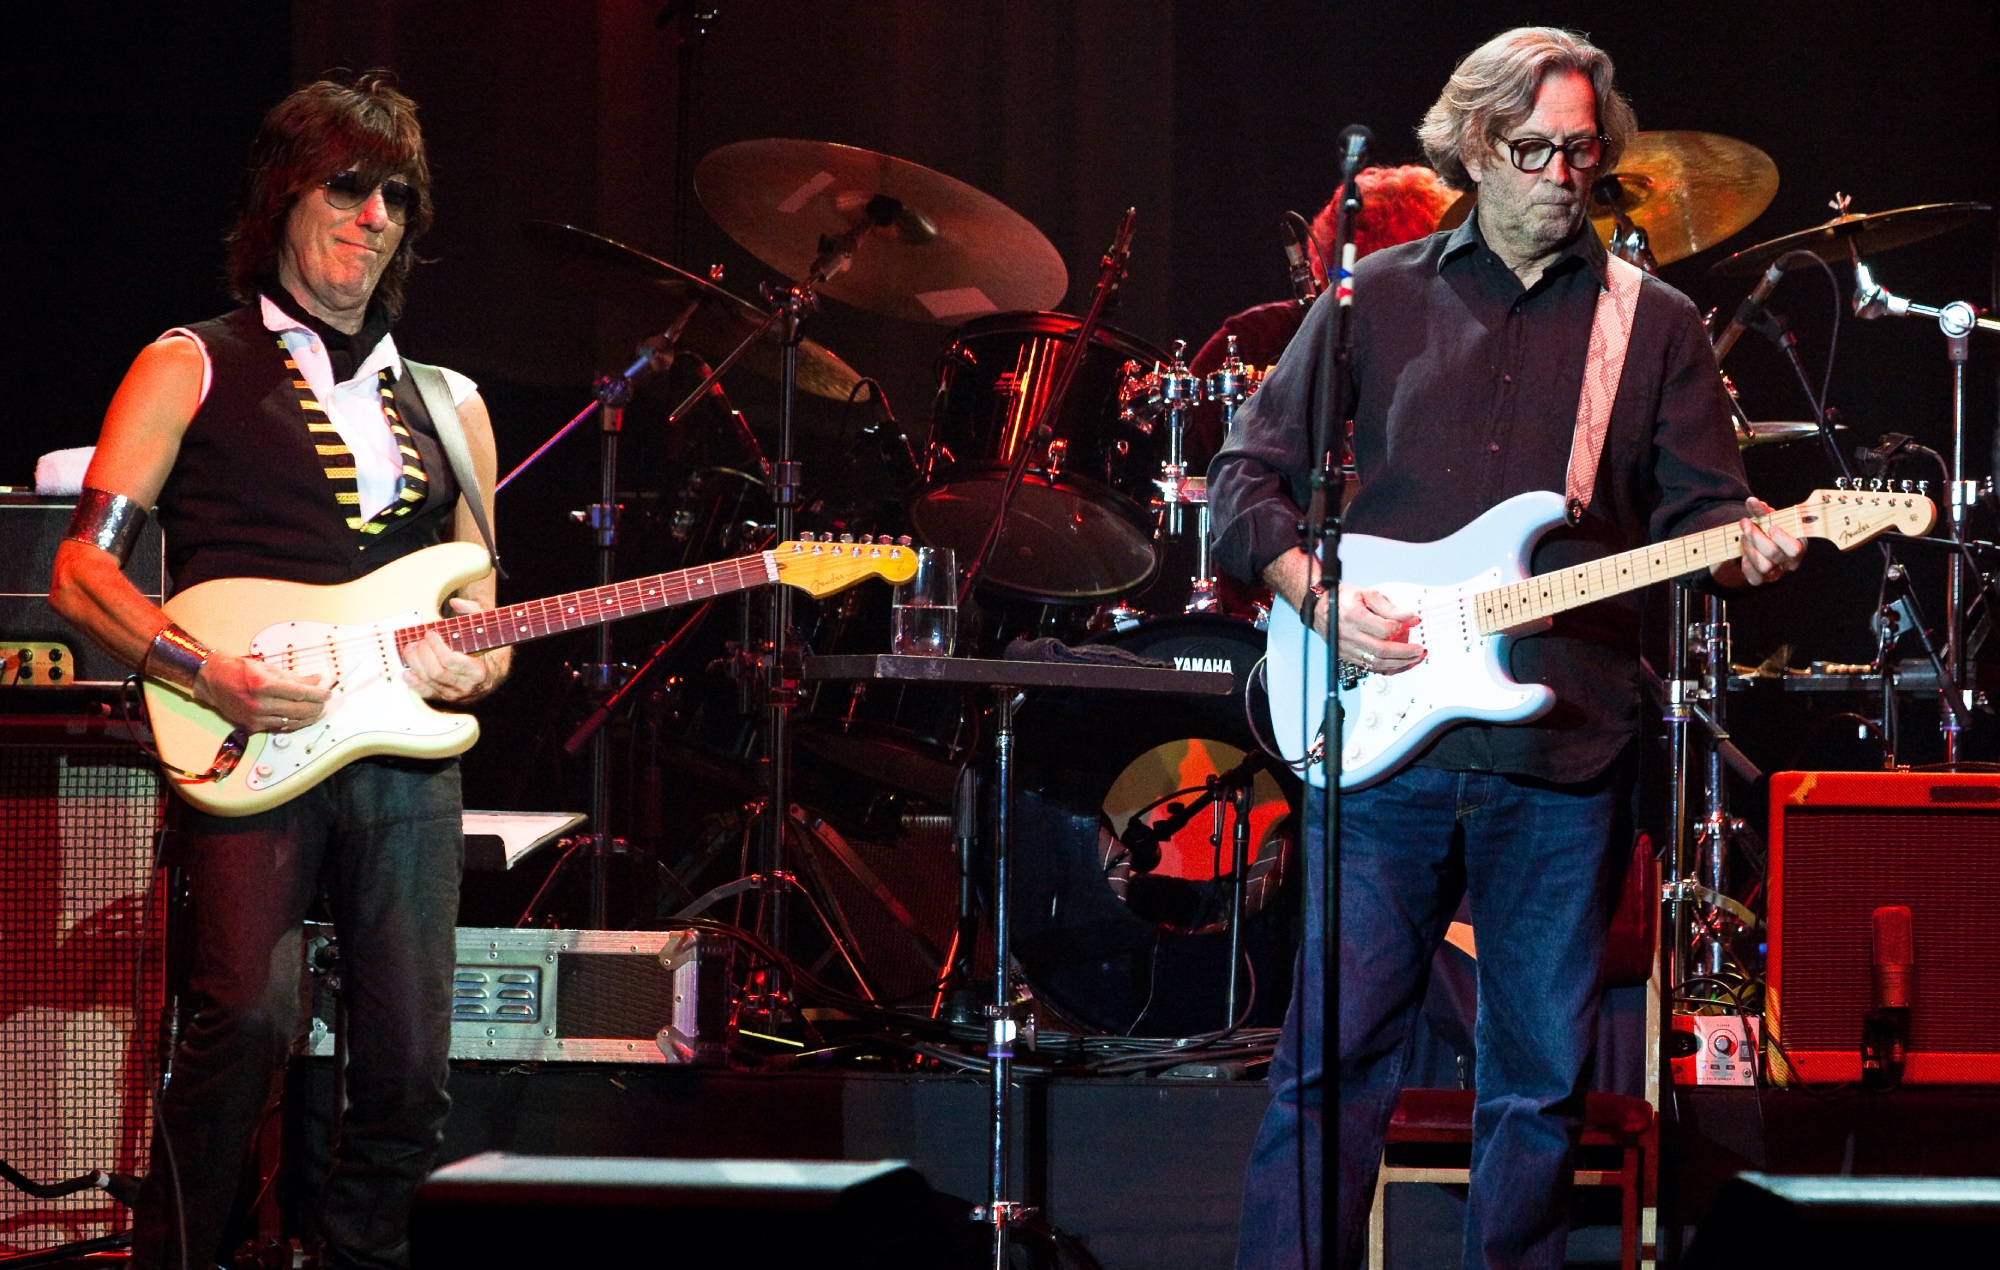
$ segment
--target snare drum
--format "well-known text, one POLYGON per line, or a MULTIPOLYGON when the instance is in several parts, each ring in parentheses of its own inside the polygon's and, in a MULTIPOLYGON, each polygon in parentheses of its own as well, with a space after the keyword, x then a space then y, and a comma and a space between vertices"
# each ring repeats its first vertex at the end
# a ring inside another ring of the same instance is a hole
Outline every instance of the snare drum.
MULTIPOLYGON (((1167 444, 1164 430, 1149 420, 1122 418, 1118 394, 1128 362, 1147 370, 1165 357, 1161 350, 1115 328, 1099 327, 1046 443, 1033 454, 982 582, 1009 594, 1058 603, 1097 603, 1129 592, 1151 580, 1158 566, 1151 503, 1167 444)), ((955 549, 963 566, 977 555, 996 512, 1006 473, 1028 436, 1081 325, 1079 318, 1057 313, 1007 313, 983 318, 963 326, 941 360, 938 389, 924 461, 923 487, 910 511, 913 524, 926 543, 955 549)))

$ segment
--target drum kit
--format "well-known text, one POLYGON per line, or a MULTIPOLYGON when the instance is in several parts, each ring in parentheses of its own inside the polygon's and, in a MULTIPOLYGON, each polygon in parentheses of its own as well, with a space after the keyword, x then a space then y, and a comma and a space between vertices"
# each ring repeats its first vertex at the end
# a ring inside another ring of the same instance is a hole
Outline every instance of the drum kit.
MULTIPOLYGON (((1189 469, 1188 415, 1205 402, 1228 418, 1257 390, 1265 371, 1235 355, 1202 377, 1183 355, 1096 319, 1124 264, 1114 249, 1088 316, 1054 311, 1070 287, 1061 255, 1027 219, 963 181, 891 156, 829 143, 765 139, 723 146, 694 168, 694 194, 726 235, 789 281, 751 302, 677 265, 576 226, 531 222, 527 237, 574 282, 658 318, 662 331, 579 418, 621 412, 636 377, 679 358, 701 381, 672 411, 676 422, 707 401, 737 459, 690 474, 672 524, 688 565, 814 531, 864 526, 951 551, 978 581, 961 600, 959 654, 995 657, 1016 637, 1050 635, 1118 657, 1235 675, 1239 694, 1228 701, 1133 697, 1108 714, 1097 699, 1042 692, 1019 709, 1023 822, 1038 828, 1016 863, 1022 917, 1012 950, 1040 1003, 1081 1032, 1171 1036, 1277 1022, 1285 1005, 1295 927, 1277 896, 1287 880, 1301 785, 1259 742, 1256 674, 1264 640, 1258 608, 1226 601, 1207 554, 1212 530, 1203 475, 1189 469), (876 383, 803 333, 826 298, 887 318, 952 328, 936 361, 936 391, 926 434, 915 444, 897 431, 876 383), (888 512, 855 513, 838 482, 815 483, 792 454, 798 394, 854 403, 864 393, 881 407, 875 438, 896 480, 888 512), (722 394, 721 377, 739 366, 783 384, 773 455, 722 394), (1192 561, 1185 579, 1161 577, 1167 561, 1192 561)), ((689 896, 725 863, 757 866, 763 937, 781 950, 806 917, 830 910, 823 873, 792 876, 816 814, 766 815, 838 782, 867 792, 844 812, 847 836, 894 838, 966 816, 963 770, 982 752, 982 713, 950 684, 810 683, 798 671, 805 655, 881 650, 887 601, 862 590, 798 615, 783 587, 761 615, 747 611, 720 658, 731 702, 692 712, 744 719, 731 746, 692 738, 745 769, 741 859, 712 848, 675 883, 689 896), (787 921, 784 893, 811 900, 787 921)), ((1709 133, 1642 132, 1592 190, 1591 220, 1612 251, 1651 271, 1736 235, 1771 203, 1777 166, 1757 147, 1709 133)), ((1676 591, 1672 664, 1658 677, 1676 753, 1677 837, 1668 866, 1690 931, 1718 925, 1729 817, 1721 771, 1740 758, 1721 725, 1732 672, 1723 602, 1676 591)), ((1748 248, 1712 267, 1716 275, 1776 278, 1819 257, 1844 257, 1857 276, 1857 313, 1935 317, 1958 349, 1974 330, 2000 327, 1964 304, 1933 308, 1890 294, 1871 275, 1866 257, 1971 224, 1989 209, 1957 202, 1860 215, 1840 204, 1832 221, 1748 248)), ((1951 474, 1954 551, 1949 620, 1935 666, 1953 760, 1964 705, 1964 601, 1984 580, 1963 540, 1963 515, 1977 493, 1964 476, 1962 390, 1951 474)), ((1810 392, 1810 420, 1734 423, 1743 448, 1820 438, 1840 463, 1822 401, 1810 392)), ((586 514, 611 577, 617 525, 614 418, 607 422, 604 498, 586 514)), ((1675 976, 1723 973, 1720 936, 1703 936, 1675 976)), ((967 1007, 930 976, 902 995, 923 996, 935 1018, 967 1007)), ((1766 327, 1760 304, 1749 304, 1715 340, 1720 358, 1742 330, 1766 327)), ((821 924, 851 966, 867 960, 843 917, 821 924)), ((604 648, 595 682, 603 697, 632 690, 604 648)), ((601 733, 595 799, 599 835, 610 803, 601 733)), ((783 1030, 783 984, 772 985, 762 1026, 783 1030)), ((935 975, 969 974, 970 958, 958 949, 935 975)), ((654 661, 715 652, 666 642, 654 661)), ((1472 213, 1471 193, 1446 212, 1446 228, 1472 213)), ((600 883, 591 918, 605 919, 600 883)))

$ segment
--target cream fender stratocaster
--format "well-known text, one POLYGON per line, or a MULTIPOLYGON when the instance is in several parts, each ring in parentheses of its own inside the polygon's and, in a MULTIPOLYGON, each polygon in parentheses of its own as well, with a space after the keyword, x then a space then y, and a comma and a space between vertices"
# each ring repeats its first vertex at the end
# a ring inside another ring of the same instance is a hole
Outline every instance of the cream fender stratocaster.
MULTIPOLYGON (((1420 618, 1407 639, 1428 649, 1425 659, 1396 675, 1365 675, 1355 687, 1341 689, 1342 734, 1340 788, 1359 790, 1389 777, 1445 729, 1459 722, 1516 723, 1534 720, 1552 707, 1555 695, 1547 686, 1517 684, 1507 671, 1512 640, 1547 628, 1556 613, 1702 570, 1740 555, 1740 531, 1736 523, 1542 575, 1528 576, 1527 563, 1540 536, 1564 522, 1565 499, 1556 492, 1536 490, 1502 502, 1447 539, 1414 545, 1356 533, 1342 536, 1339 553, 1344 583, 1376 589, 1420 618)), ((1274 738, 1284 756, 1322 788, 1326 779, 1317 746, 1325 697, 1325 642, 1305 629, 1296 610, 1281 602, 1273 605, 1268 633, 1268 682, 1274 738)), ((1797 506, 1775 512, 1761 522, 1800 537, 1829 539, 1844 551, 1892 527, 1907 535, 1925 534, 1936 519, 1933 504, 1923 496, 1897 491, 1821 490, 1797 506)))
POLYGON ((788 542, 754 555, 471 614, 437 618, 446 596, 489 572, 488 554, 477 544, 450 542, 410 554, 348 584, 318 586, 249 578, 221 579, 192 586, 166 602, 165 612, 199 641, 220 652, 258 657, 299 676, 317 675, 333 694, 319 720, 297 732, 245 734, 174 688, 148 681, 143 690, 158 750, 174 785, 188 802, 211 814, 243 817, 285 803, 357 758, 386 754, 435 759, 460 754, 478 740, 478 722, 468 715, 436 711, 402 680, 404 648, 436 630, 451 647, 468 654, 780 582, 825 597, 873 576, 902 583, 916 572, 915 549, 883 543, 788 542))

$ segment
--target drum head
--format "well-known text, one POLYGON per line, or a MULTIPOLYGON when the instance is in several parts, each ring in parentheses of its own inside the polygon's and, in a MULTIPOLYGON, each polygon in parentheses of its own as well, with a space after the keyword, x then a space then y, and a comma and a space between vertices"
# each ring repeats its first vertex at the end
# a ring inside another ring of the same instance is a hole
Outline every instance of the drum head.
MULTIPOLYGON (((1148 697, 1108 694, 1040 694, 1017 714, 1018 780, 1014 861, 1015 951, 1030 985, 1064 1015, 1102 1031, 1143 1035, 1185 1035, 1222 1028, 1227 1010, 1229 879, 1233 856, 1234 814, 1225 815, 1220 852, 1212 845, 1213 811, 1191 806, 1204 796, 1206 779, 1257 753, 1240 692, 1228 698, 1148 697), (1132 833, 1135 820, 1154 834, 1132 833)), ((1301 791, 1297 779, 1274 760, 1254 775, 1250 830, 1249 911, 1241 934, 1246 967, 1238 1014, 1256 986, 1247 1022, 1259 1025, 1279 1022, 1288 996, 1296 917, 1288 883, 1301 791)), ((1189 668, 1232 671, 1242 689, 1263 650, 1263 632, 1230 618, 1197 616, 1155 620, 1105 641, 1189 668)))
MULTIPOLYGON (((1030 473, 1017 487, 1002 534, 983 578, 985 584, 1016 595, 1067 602, 1091 603, 1112 599, 1150 581, 1158 556, 1140 510, 1118 494, 1049 482, 1030 473)), ((998 510, 1005 473, 995 472, 991 479, 958 480, 924 492, 911 507, 911 520, 925 543, 954 548, 963 566, 975 557, 998 510)))

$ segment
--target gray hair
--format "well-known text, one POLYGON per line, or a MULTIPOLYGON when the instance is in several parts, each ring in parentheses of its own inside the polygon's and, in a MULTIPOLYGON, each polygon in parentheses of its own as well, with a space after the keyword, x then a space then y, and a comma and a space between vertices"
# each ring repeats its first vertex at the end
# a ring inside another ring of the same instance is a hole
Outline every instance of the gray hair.
POLYGON ((1471 184, 1463 156, 1487 148, 1531 114, 1544 77, 1556 72, 1573 71, 1590 79, 1596 97, 1599 132, 1609 139, 1599 171, 1610 171, 1638 127, 1632 107, 1614 86, 1614 68, 1610 56, 1577 33, 1553 27, 1521 27, 1500 34, 1471 52, 1458 64, 1438 99, 1428 110, 1416 133, 1431 164, 1452 185, 1463 190, 1471 184))

